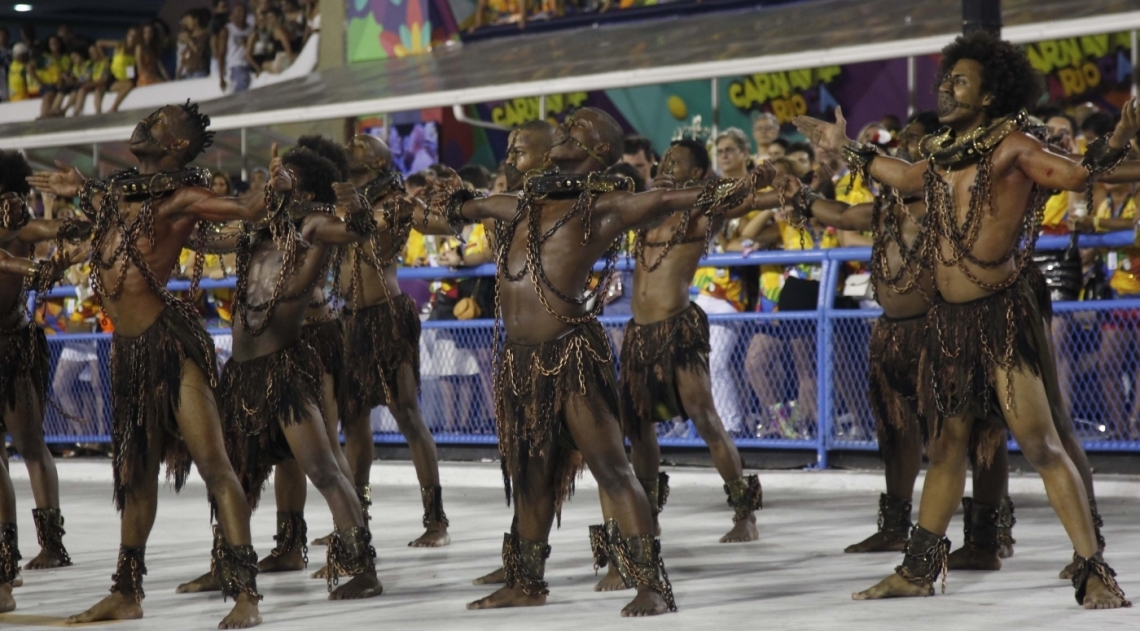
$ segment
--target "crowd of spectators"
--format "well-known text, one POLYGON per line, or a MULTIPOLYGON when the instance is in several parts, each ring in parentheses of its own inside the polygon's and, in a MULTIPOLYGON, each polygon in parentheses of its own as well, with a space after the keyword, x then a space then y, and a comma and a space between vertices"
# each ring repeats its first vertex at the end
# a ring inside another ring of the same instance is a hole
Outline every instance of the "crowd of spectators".
POLYGON ((556 19, 572 15, 594 15, 601 14, 614 10, 684 2, 694 2, 694 0, 478 0, 473 14, 464 24, 467 30, 471 31, 487 26, 515 24, 524 29, 528 21, 556 19))
POLYGON ((252 78, 262 73, 279 74, 291 65, 312 34, 320 30, 320 0, 251 0, 250 5, 228 0, 217 0, 212 9, 190 9, 183 14, 177 35, 159 18, 127 29, 121 39, 91 39, 75 32, 70 25, 61 25, 54 34, 41 40, 32 24, 21 25, 17 42, 6 28, 0 28, 0 102, 41 98, 40 118, 81 115, 88 96, 92 97, 95 114, 103 113, 103 98, 109 91, 116 96, 108 111, 115 112, 132 89, 173 80, 199 79, 210 76, 215 59, 222 89, 238 92, 248 89, 252 78))

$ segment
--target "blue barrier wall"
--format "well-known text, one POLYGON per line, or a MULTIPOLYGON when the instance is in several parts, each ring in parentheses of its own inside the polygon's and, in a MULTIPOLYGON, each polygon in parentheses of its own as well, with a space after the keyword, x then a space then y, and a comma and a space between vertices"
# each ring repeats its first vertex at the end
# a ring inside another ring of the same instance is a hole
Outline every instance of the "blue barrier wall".
MULTIPOLYGON (((714 346, 712 378, 717 409, 740 447, 816 450, 820 467, 826 467, 831 450, 876 450, 874 425, 867 401, 867 348, 871 324, 881 313, 875 309, 837 309, 832 305, 841 266, 848 261, 866 261, 871 253, 866 247, 826 250, 758 252, 746 257, 734 254, 709 256, 708 263, 719 266, 807 263, 820 264, 824 277, 816 311, 785 313, 745 313, 710 316, 714 346)), ((1054 331, 1064 392, 1087 450, 1140 451, 1133 420, 1140 414, 1138 371, 1140 367, 1140 298, 1105 301, 1055 303, 1054 331)), ((438 443, 495 444, 490 375, 492 324, 489 320, 424 322, 421 350, 423 359, 421 401, 424 417, 438 443)), ((44 425, 49 442, 99 442, 109 440, 108 367, 110 336, 101 334, 49 336, 52 366, 51 402, 44 425)), ((659 423, 660 444, 667 446, 703 446, 690 423, 659 423)), ((401 279, 493 275, 493 265, 465 269, 408 268, 398 271, 401 279)), ((394 421, 382 407, 372 413, 376 442, 403 443, 394 421)), ((1131 232, 1082 237, 1081 247, 1120 247, 1133 245, 1131 232)), ((602 317, 602 322, 617 346, 627 317, 602 317)), ((227 330, 212 331, 221 363, 229 358, 230 336, 227 330)), ((1042 237, 1038 249, 1063 249, 1068 239, 1042 237)), ((202 288, 233 287, 232 279, 202 282, 202 288)), ((52 295, 74 295, 72 288, 58 287, 52 295)), ((185 289, 187 282, 174 282, 171 289, 185 289)))

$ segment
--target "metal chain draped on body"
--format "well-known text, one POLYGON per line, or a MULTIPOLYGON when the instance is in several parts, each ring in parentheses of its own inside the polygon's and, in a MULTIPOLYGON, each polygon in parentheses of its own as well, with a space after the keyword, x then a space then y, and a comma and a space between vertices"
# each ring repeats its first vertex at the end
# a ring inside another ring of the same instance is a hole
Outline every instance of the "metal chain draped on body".
MULTIPOLYGON (((109 299, 115 301, 121 298, 127 273, 132 266, 136 267, 148 286, 165 304, 191 322, 199 321, 199 314, 190 300, 178 298, 160 283, 139 249, 138 239, 145 238, 154 246, 154 201, 165 199, 177 189, 162 192, 159 196, 148 197, 143 201, 141 209, 132 221, 128 222, 121 212, 120 205, 125 198, 122 188, 117 185, 120 180, 134 178, 137 174, 137 168, 115 173, 105 180, 88 179, 80 192, 80 209, 89 216, 95 217, 90 277, 92 289, 101 302, 109 299), (104 285, 101 273, 117 268, 119 277, 114 287, 109 289, 104 285), (118 234, 122 242, 108 256, 103 255, 104 246, 112 234, 118 234), (98 209, 94 208, 94 195, 100 192, 104 194, 98 209)), ((196 294, 201 278, 204 261, 203 251, 206 239, 205 222, 199 221, 190 242, 195 258, 188 296, 192 297, 196 294)), ((193 331, 204 357, 212 355, 212 342, 198 326, 193 331)), ((208 177, 203 176, 195 185, 205 187, 209 185, 208 177)), ((206 375, 211 386, 216 386, 217 376, 206 375)))

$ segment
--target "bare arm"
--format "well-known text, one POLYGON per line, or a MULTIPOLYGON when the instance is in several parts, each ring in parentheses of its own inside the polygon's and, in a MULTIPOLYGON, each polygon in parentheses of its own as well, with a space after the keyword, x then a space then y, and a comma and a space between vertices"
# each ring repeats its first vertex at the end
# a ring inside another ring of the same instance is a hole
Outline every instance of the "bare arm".
MULTIPOLYGON (((927 166, 926 161, 911 163, 895 158, 878 155, 870 162, 870 173, 873 178, 886 185, 897 189, 905 194, 920 192, 924 184, 923 174, 927 166)), ((846 121, 841 108, 837 107, 835 112, 836 120, 834 124, 804 116, 796 117, 793 121, 797 128, 813 142, 820 150, 839 151, 853 143, 846 135, 846 121)))
POLYGON ((727 219, 734 219, 742 217, 755 210, 764 210, 778 208, 781 203, 781 192, 773 190, 760 193, 756 193, 751 197, 751 202, 730 210, 726 215, 727 219))
POLYGON ((349 229, 347 222, 333 215, 319 214, 312 214, 305 221, 302 230, 302 237, 309 242, 318 242, 328 245, 344 245, 361 242, 367 239, 367 235, 349 229))
POLYGON ((245 198, 219 197, 207 188, 181 188, 174 199, 183 203, 175 203, 171 205, 179 210, 180 214, 191 216, 201 220, 216 222, 245 221, 257 221, 265 217, 267 212, 263 195, 253 195, 245 198))
POLYGON ((245 54, 247 62, 255 73, 261 73, 261 66, 254 60, 252 51, 257 40, 256 33, 251 33, 247 41, 245 54))
POLYGON ((873 231, 875 227, 872 222, 873 216, 873 203, 865 203, 852 206, 834 200, 820 199, 812 203, 811 212, 812 218, 827 226, 833 227, 841 231, 873 231))
POLYGON ((4 250, 0 249, 0 272, 28 277, 34 276, 36 272, 36 263, 30 259, 14 256, 4 250))
POLYGON ((62 220, 54 219, 52 220, 33 220, 18 231, 17 238, 26 243, 35 243, 52 240, 58 238, 81 238, 90 234, 91 224, 84 221, 62 220))
POLYGON ((740 229, 740 238, 746 240, 757 241, 760 234, 770 226, 774 224, 775 211, 770 210, 766 210, 759 213, 740 229))

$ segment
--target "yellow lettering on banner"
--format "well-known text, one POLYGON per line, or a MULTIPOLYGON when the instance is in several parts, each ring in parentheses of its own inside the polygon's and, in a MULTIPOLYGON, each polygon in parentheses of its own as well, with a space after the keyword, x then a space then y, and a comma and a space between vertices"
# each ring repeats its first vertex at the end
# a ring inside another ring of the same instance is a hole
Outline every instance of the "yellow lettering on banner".
POLYGON ((1082 51, 1078 41, 1073 37, 1068 39, 1060 40, 1058 43, 1060 51, 1060 55, 1065 61, 1062 65, 1070 65, 1074 67, 1079 67, 1082 60, 1082 51))
POLYGON ((772 102, 772 113, 778 118, 781 123, 789 122, 795 115, 790 108, 788 103, 782 100, 776 100, 772 102))
POLYGON ((1085 36, 1080 38, 1081 48, 1085 57, 1091 56, 1098 58, 1105 56, 1109 49, 1109 36, 1106 34, 1099 35, 1085 36))
MULTIPOLYGON (((491 117, 493 122, 500 125, 514 127, 537 119, 539 114, 539 97, 529 97, 509 100, 504 102, 502 106, 493 107, 491 117)), ((575 92, 569 94, 551 95, 546 98, 547 115, 563 113, 571 107, 578 107, 589 99, 587 92, 575 92)))
POLYGON ((749 100, 761 105, 774 97, 771 91, 771 81, 769 73, 760 75, 753 75, 753 80, 755 84, 754 93, 749 100))
POLYGON ((1097 87, 1101 81, 1101 73, 1099 68, 1095 63, 1087 62, 1081 67, 1084 77, 1084 81, 1087 87, 1086 89, 1091 89, 1097 87))
POLYGON ((798 90, 806 90, 810 88, 812 84, 812 71, 809 69, 805 70, 794 70, 787 72, 789 81, 793 89, 798 90))
POLYGON ((1048 62, 1050 69, 1057 67, 1063 67, 1067 65, 1062 59, 1060 55, 1060 49, 1056 41, 1047 41, 1039 44, 1040 51, 1043 58, 1048 62))
POLYGON ((1053 70, 1052 65, 1039 51, 1037 46, 1031 44, 1026 47, 1027 55, 1032 66, 1039 72, 1043 74, 1047 74, 1053 70))
POLYGON ((816 76, 818 81, 826 84, 832 82, 842 71, 841 66, 836 65, 832 66, 828 66, 820 68, 816 70, 816 76))
POLYGON ((791 90, 788 77, 784 72, 771 74, 771 91, 774 98, 779 97, 786 97, 791 94, 791 90))
POLYGON ((746 85, 748 78, 741 82, 733 82, 729 84, 728 93, 730 102, 736 107, 740 109, 745 110, 749 108, 749 100, 746 94, 746 85))
POLYGON ((1066 96, 1070 96, 1083 93, 1086 89, 1083 74, 1076 70, 1069 68, 1062 68, 1057 71, 1058 80, 1060 80, 1066 96))

